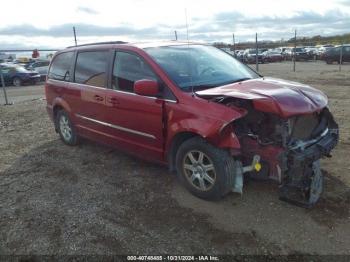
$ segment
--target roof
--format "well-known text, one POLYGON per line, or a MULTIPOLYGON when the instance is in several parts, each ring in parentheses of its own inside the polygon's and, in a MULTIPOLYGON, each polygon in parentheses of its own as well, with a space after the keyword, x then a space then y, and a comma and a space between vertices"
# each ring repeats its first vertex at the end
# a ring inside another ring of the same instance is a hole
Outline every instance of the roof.
POLYGON ((122 46, 132 46, 143 49, 146 48, 154 47, 173 46, 186 45, 191 44, 189 45, 198 44, 204 44, 202 43, 191 42, 177 41, 165 41, 145 42, 141 42, 129 43, 120 41, 117 41, 113 42, 104 42, 92 43, 74 46, 70 46, 66 48, 73 48, 71 49, 83 47, 89 48, 94 47, 111 46, 115 47, 122 46))
POLYGON ((142 42, 130 43, 130 45, 132 45, 142 49, 152 47, 157 47, 172 46, 187 45, 202 44, 204 43, 194 42, 176 41, 159 41, 155 42, 142 42))

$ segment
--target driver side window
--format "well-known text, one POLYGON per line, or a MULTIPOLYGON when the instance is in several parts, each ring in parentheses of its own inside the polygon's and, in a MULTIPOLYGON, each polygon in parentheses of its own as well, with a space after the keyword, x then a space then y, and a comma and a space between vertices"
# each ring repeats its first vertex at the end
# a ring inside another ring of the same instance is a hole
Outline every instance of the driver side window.
POLYGON ((133 91, 134 82, 143 79, 158 80, 156 76, 152 70, 146 62, 138 56, 127 52, 123 52, 117 51, 115 56, 113 68, 112 83, 112 87, 113 89, 132 93, 133 91))

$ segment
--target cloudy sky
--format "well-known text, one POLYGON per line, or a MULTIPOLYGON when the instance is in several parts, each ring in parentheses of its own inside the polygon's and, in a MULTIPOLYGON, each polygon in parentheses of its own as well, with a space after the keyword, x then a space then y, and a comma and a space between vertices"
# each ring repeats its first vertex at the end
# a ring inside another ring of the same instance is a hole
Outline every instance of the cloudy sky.
POLYGON ((178 31, 179 40, 186 40, 186 9, 188 20, 190 40, 197 41, 213 42, 218 41, 231 42, 233 31, 236 36, 236 41, 240 42, 254 39, 256 31, 259 35, 259 39, 272 40, 288 39, 292 37, 296 28, 299 36, 328 35, 350 33, 350 0, 266 0, 262 1, 244 0, 171 0, 49 0, 32 0, 28 1, 2 1, 1 6, 0 41, 0 49, 11 48, 60 48, 74 44, 72 26, 76 27, 78 39, 78 43, 115 40, 132 41, 167 40, 174 39, 174 30, 178 31))

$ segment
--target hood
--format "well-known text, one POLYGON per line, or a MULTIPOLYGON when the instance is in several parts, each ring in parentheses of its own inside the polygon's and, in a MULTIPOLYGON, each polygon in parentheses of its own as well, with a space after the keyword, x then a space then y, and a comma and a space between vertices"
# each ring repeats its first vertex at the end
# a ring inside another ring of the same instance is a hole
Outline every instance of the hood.
POLYGON ((204 97, 227 96, 242 99, 252 100, 255 109, 264 112, 277 114, 284 118, 287 118, 296 115, 312 113, 325 108, 328 102, 326 95, 320 91, 309 86, 294 82, 272 78, 259 78, 244 81, 196 92, 199 96, 204 97))

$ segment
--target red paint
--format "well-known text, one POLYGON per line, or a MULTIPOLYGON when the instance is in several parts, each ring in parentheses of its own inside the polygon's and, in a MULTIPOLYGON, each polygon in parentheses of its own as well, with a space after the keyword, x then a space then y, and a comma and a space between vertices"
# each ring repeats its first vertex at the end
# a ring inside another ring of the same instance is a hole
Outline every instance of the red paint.
POLYGON ((319 111, 327 105, 327 97, 320 91, 306 85, 284 80, 271 78, 260 78, 218 87, 198 92, 197 93, 202 96, 226 96, 252 100, 256 110, 266 112, 278 114, 283 118, 287 118, 292 116, 310 113, 319 111))
POLYGON ((256 140, 249 138, 244 138, 242 141, 242 152, 244 156, 248 159, 249 162, 254 156, 254 155, 258 155, 261 157, 261 161, 264 163, 265 162, 269 163, 269 177, 275 180, 280 181, 279 173, 278 172, 278 168, 280 164, 280 158, 281 154, 286 150, 284 148, 269 145, 267 146, 262 146, 258 144, 256 140))
POLYGON ((141 80, 139 80, 135 82, 134 87, 134 92, 139 95, 148 96, 157 96, 159 93, 159 86, 157 81, 156 81, 145 79, 141 80))
MULTIPOLYGON (((48 79, 46 83, 46 95, 49 114, 54 117, 53 111, 59 106, 68 112, 76 129, 81 136, 107 144, 150 160, 165 163, 174 137, 181 133, 188 132, 201 136, 214 145, 228 149, 236 154, 242 152, 241 145, 229 123, 245 115, 245 110, 227 106, 204 99, 181 91, 147 53, 142 48, 151 46, 170 45, 162 43, 163 44, 119 45, 101 45, 70 48, 71 51, 82 50, 122 50, 132 52, 142 57, 174 95, 176 99, 170 101, 160 98, 144 96, 143 95, 155 96, 158 87, 154 82, 147 80, 138 81, 134 87, 137 94, 120 92, 106 88, 99 88, 78 84, 48 79), (79 115, 115 126, 124 128, 120 129, 87 120, 79 117, 79 115), (139 132, 148 136, 125 131, 125 129, 139 132)), ((228 96, 253 100, 254 107, 258 110, 274 113, 286 118, 293 115, 309 113, 322 109, 327 103, 327 98, 323 93, 305 85, 269 78, 256 79, 206 90, 197 93, 204 96, 228 96)), ((255 145, 247 143, 248 150, 260 154, 270 162, 274 162, 270 155, 276 156, 281 149, 269 147, 263 150, 255 145)), ((249 153, 245 148, 244 152, 249 153)))

